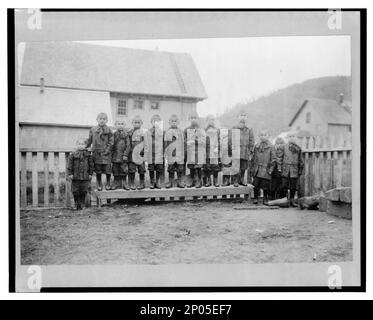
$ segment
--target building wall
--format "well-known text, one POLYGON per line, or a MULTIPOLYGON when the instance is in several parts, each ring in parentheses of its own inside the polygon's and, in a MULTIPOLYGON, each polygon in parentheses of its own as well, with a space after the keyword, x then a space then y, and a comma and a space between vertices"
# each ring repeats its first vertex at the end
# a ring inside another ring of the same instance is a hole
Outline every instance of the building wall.
POLYGON ((196 111, 196 102, 192 101, 178 101, 177 99, 165 98, 161 99, 154 97, 148 97, 144 96, 140 97, 123 95, 113 94, 110 96, 111 106, 111 112, 113 115, 113 122, 118 119, 123 119, 125 122, 127 127, 131 127, 131 121, 135 115, 139 115, 142 119, 144 124, 143 128, 150 128, 150 119, 155 114, 159 114, 164 124, 164 128, 168 128, 168 119, 172 114, 176 114, 179 118, 181 128, 185 128, 188 124, 188 118, 191 113, 196 111), (117 109, 118 101, 119 99, 127 101, 127 116, 118 115, 117 109), (143 100, 143 110, 134 109, 135 101, 140 98, 143 100), (151 101, 155 101, 159 102, 159 110, 151 110, 151 101))
POLYGON ((320 136, 328 136, 328 128, 327 124, 320 113, 318 111, 312 104, 307 104, 305 107, 295 120, 291 127, 292 131, 304 130, 310 132, 311 135, 315 136, 319 135, 320 136), (308 111, 311 115, 309 124, 306 120, 308 111))
POLYGON ((66 152, 74 149, 76 140, 81 137, 88 137, 89 131, 89 127, 68 127, 52 126, 20 125, 20 142, 19 146, 21 151, 45 151, 66 152))
POLYGON ((95 125, 96 121, 96 117, 99 112, 104 112, 108 114, 109 118, 109 125, 112 125, 112 120, 110 104, 110 96, 108 92, 104 92, 84 90, 78 90, 54 88, 50 88, 46 87, 42 92, 38 86, 17 86, 16 91, 16 96, 17 120, 20 122, 47 123, 77 125, 95 125))

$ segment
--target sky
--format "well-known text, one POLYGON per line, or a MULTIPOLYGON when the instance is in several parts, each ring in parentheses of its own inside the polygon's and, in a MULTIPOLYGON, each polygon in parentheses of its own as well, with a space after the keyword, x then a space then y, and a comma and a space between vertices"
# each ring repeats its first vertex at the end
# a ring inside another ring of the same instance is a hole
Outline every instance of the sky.
POLYGON ((289 37, 261 37, 239 38, 187 39, 137 40, 89 41, 95 44, 174 52, 185 52, 191 54, 206 90, 209 98, 197 104, 197 109, 200 116, 205 116, 209 114, 220 114, 237 103, 248 102, 282 88, 313 78, 338 75, 349 76, 351 73, 350 36, 293 36, 289 37))

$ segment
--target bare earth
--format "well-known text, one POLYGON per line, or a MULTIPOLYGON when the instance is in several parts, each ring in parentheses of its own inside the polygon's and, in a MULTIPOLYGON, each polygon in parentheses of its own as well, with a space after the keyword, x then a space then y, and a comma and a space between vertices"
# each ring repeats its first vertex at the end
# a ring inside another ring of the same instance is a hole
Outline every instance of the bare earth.
POLYGON ((318 211, 303 211, 296 209, 235 210, 234 207, 251 206, 247 204, 226 200, 213 202, 209 201, 178 202, 150 205, 145 203, 138 205, 115 204, 99 208, 91 207, 79 212, 67 209, 59 210, 21 211, 21 248, 22 264, 166 264, 189 263, 270 263, 277 262, 352 261, 352 221, 334 217, 318 211))

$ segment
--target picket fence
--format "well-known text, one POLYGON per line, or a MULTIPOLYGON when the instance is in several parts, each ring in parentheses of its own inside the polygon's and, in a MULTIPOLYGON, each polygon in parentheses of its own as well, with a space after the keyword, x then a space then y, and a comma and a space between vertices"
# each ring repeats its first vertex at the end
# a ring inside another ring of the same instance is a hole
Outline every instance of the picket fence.
MULTIPOLYGON (((32 151, 23 150, 19 152, 20 158, 20 205, 22 209, 47 207, 71 207, 73 204, 70 181, 66 179, 66 170, 61 169, 66 163, 69 152, 39 151, 32 150, 32 151)), ((305 166, 300 182, 300 194, 305 195, 311 195, 337 187, 346 186, 351 186, 351 165, 352 161, 351 154, 352 149, 350 136, 327 139, 323 139, 319 137, 313 137, 300 139, 299 144, 302 148, 305 166)), ((95 186, 95 179, 91 182, 95 186)), ((95 201, 94 196, 91 201, 95 201)))

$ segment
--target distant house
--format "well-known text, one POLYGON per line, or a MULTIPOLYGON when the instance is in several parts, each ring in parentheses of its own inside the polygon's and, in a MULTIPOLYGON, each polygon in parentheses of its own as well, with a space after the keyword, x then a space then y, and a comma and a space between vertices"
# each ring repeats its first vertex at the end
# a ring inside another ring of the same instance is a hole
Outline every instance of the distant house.
POLYGON ((88 129, 96 123, 96 117, 99 112, 106 112, 109 117, 109 125, 113 125, 116 119, 124 119, 128 127, 131 125, 132 118, 136 115, 141 115, 146 129, 150 126, 150 119, 153 114, 160 114, 166 127, 170 114, 178 114, 182 128, 186 126, 189 114, 196 110, 196 103, 207 98, 203 84, 190 54, 152 51, 68 42, 51 42, 47 43, 26 43, 23 58, 20 79, 16 94, 17 102, 17 117, 20 128, 20 151, 68 151, 72 149, 78 136, 88 136, 88 129))
POLYGON ((290 122, 289 124, 290 130, 297 131, 299 136, 311 136, 330 137, 334 136, 336 137, 345 136, 351 132, 352 117, 350 104, 346 103, 343 98, 342 93, 338 100, 334 100, 311 98, 305 100, 290 122))

